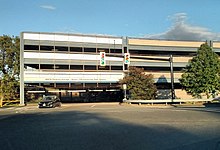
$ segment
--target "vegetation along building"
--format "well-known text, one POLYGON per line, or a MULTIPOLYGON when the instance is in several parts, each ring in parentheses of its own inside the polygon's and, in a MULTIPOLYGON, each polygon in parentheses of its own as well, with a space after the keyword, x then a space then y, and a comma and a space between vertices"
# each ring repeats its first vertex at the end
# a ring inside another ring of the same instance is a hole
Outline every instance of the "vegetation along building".
MULTIPOLYGON (((119 101, 123 98, 123 94, 117 82, 124 77, 124 72, 128 71, 128 66, 132 66, 144 68, 145 72, 153 74, 156 86, 158 90, 158 94, 157 98, 170 98, 171 94, 170 89, 171 84, 170 71, 170 62, 168 61, 171 54, 173 58, 174 82, 175 94, 177 98, 185 98, 190 97, 182 90, 178 80, 181 76, 181 71, 196 52, 198 48, 204 41, 180 41, 156 40, 140 38, 120 37, 101 35, 64 34, 60 33, 23 32, 21 35, 20 72, 21 70, 20 81, 21 104, 30 99, 37 98, 40 96, 48 94, 54 94, 59 95, 62 101, 80 102, 83 101, 119 101)), ((216 53, 220 53, 220 42, 214 42, 216 41, 210 43, 216 53)))

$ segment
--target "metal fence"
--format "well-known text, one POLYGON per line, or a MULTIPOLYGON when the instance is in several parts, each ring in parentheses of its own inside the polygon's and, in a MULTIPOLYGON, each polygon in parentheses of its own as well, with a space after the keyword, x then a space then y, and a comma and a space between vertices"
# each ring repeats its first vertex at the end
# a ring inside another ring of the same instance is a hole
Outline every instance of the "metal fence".
POLYGON ((214 99, 172 99, 174 100, 170 99, 161 99, 159 100, 126 100, 122 101, 125 103, 132 104, 140 104, 138 105, 145 104, 152 104, 150 105, 157 104, 163 104, 167 105, 169 103, 180 103, 178 104, 190 102, 194 103, 199 102, 207 102, 212 100, 214 99))

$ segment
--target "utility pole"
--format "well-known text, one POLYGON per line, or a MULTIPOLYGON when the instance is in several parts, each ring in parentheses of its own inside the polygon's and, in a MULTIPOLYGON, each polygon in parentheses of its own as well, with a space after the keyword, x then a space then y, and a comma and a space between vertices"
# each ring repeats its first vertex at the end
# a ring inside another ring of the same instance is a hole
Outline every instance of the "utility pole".
POLYGON ((170 55, 170 60, 169 58, 170 64, 170 69, 171 83, 171 95, 172 103, 175 98, 174 84, 174 78, 173 65, 173 57, 174 56, 170 55))
POLYGON ((126 91, 127 89, 127 85, 125 84, 123 84, 124 96, 123 102, 124 101, 128 100, 127 99, 127 95, 126 91))

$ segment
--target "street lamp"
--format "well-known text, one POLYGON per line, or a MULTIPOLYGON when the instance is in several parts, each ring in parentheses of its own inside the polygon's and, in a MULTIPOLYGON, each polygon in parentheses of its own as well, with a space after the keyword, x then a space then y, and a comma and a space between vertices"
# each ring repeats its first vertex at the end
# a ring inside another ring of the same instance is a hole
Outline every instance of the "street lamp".
POLYGON ((173 64, 173 57, 171 54, 169 59, 170 61, 170 68, 171 82, 171 95, 172 103, 175 98, 174 82, 174 77, 173 64))
POLYGON ((123 102, 124 101, 128 100, 127 99, 126 97, 128 96, 126 95, 127 85, 125 84, 123 84, 124 96, 123 102))

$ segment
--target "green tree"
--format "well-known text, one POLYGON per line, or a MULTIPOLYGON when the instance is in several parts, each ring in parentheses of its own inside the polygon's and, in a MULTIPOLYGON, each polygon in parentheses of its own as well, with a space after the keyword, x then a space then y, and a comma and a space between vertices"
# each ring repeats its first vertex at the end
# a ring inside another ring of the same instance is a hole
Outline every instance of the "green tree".
POLYGON ((8 100, 18 98, 19 77, 20 51, 20 39, 17 37, 12 37, 5 35, 1 36, 0 37, 0 78, 1 80, 0 85, 1 101, 6 100, 8 100))
POLYGON ((145 74, 144 70, 143 68, 129 67, 129 72, 126 73, 124 78, 121 81, 120 79, 120 84, 127 84, 127 88, 129 91, 132 100, 133 99, 140 99, 145 100, 154 99, 156 95, 157 90, 155 85, 154 84, 153 75, 151 74, 145 74))
POLYGON ((202 94, 206 94, 207 98, 210 98, 211 94, 214 97, 217 92, 219 91, 220 85, 220 62, 219 57, 212 49, 207 43, 200 45, 200 47, 197 51, 197 55, 192 58, 189 62, 185 69, 183 71, 182 78, 181 76, 180 82, 183 88, 184 89, 185 89, 187 93, 192 95, 193 97, 200 98, 202 97, 202 94))

